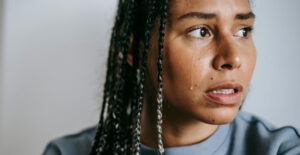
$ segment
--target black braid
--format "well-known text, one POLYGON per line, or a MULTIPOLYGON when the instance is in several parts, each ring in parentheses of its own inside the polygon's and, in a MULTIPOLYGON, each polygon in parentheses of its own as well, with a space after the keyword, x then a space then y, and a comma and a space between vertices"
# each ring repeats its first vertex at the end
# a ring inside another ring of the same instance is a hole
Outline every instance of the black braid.
POLYGON ((124 90, 126 82, 127 64, 127 59, 129 43, 131 31, 130 29, 132 22, 135 20, 130 18, 132 18, 132 14, 134 7, 134 0, 131 0, 128 5, 128 14, 126 17, 126 21, 129 21, 125 24, 121 44, 121 51, 123 51, 119 53, 119 60, 121 60, 122 61, 121 66, 122 66, 117 74, 118 78, 120 75, 120 79, 115 83, 121 82, 116 86, 120 87, 116 89, 117 91, 118 98, 116 98, 117 103, 113 105, 115 105, 114 109, 116 110, 115 113, 116 116, 115 121, 116 121, 114 126, 115 128, 114 138, 112 139, 115 143, 112 149, 115 150, 120 150, 115 154, 124 154, 126 141, 124 141, 124 137, 126 134, 127 122, 128 120, 122 118, 122 116, 126 115, 127 108, 128 102, 127 100, 124 100, 125 90, 124 90), (123 133, 122 131, 121 129, 123 129, 123 133))
MULTIPOLYGON (((96 154, 96 150, 99 145, 99 138, 102 132, 103 125, 104 114, 106 110, 106 107, 109 101, 109 97, 110 93, 109 90, 112 79, 111 74, 112 70, 109 68, 113 68, 114 65, 113 56, 114 58, 113 53, 114 48, 113 45, 115 44, 116 32, 117 34, 116 30, 118 30, 118 25, 117 23, 120 23, 120 10, 119 10, 116 17, 116 23, 114 26, 112 32, 112 36, 110 42, 109 53, 107 65, 108 67, 106 76, 106 80, 104 90, 102 106, 101 110, 100 117, 98 125, 96 134, 91 151, 90 155, 96 154)), ((122 2, 121 4, 121 0, 119 2, 119 3, 118 7, 121 8, 122 2)))
MULTIPOLYGON (((108 137, 109 132, 108 128, 104 128, 104 132, 102 129, 104 125, 103 121, 105 112, 106 105, 109 104, 108 111, 116 111, 111 109, 121 109, 110 106, 112 105, 111 103, 115 101, 117 97, 116 95, 112 96, 110 95, 113 94, 117 94, 115 91, 119 89, 115 87, 120 84, 113 83, 113 81, 120 81, 120 76, 115 76, 116 70, 119 69, 117 72, 119 75, 120 73, 118 72, 123 71, 119 68, 124 68, 122 67, 116 67, 121 64, 120 63, 122 56, 119 51, 118 47, 123 47, 126 46, 125 43, 121 46, 120 45, 118 40, 122 40, 118 32, 120 29, 124 29, 120 23, 125 23, 121 20, 124 19, 124 5, 126 3, 120 0, 119 3, 119 10, 117 14, 115 26, 114 25, 111 41, 109 57, 108 62, 108 67, 105 88, 104 92, 104 96, 99 125, 91 152, 91 154, 96 154, 97 150, 101 152, 103 150, 106 143, 106 137, 108 137), (117 63, 115 63, 116 58, 117 59, 117 63), (111 98, 114 97, 113 101, 111 98)), ((113 118, 114 118, 116 112, 112 112, 113 118)), ((121 37, 125 38, 128 36, 124 35, 121 37)), ((113 127, 111 126, 111 124, 109 128, 113 127)), ((130 10, 132 10, 131 7, 130 10)), ((131 26, 126 26, 129 27, 131 26)))
POLYGON ((145 39, 142 62, 142 65, 140 73, 140 79, 138 87, 139 92, 138 93, 138 103, 136 114, 136 119, 135 140, 135 144, 134 142, 135 147, 134 154, 138 154, 139 153, 140 143, 140 135, 141 123, 140 125, 141 118, 141 114, 143 105, 144 93, 145 73, 147 65, 147 61, 149 46, 149 44, 151 29, 153 25, 153 17, 155 12, 156 6, 156 2, 155 1, 151 1, 149 5, 150 6, 150 10, 148 13, 146 23, 145 35, 145 39))
POLYGON ((158 140, 158 145, 159 151, 161 155, 164 153, 164 148, 162 134, 163 133, 162 128, 162 120, 163 97, 163 62, 164 44, 165 28, 167 15, 168 7, 168 0, 166 0, 162 2, 161 7, 160 26, 159 33, 159 40, 158 45, 159 51, 157 61, 158 76, 157 77, 158 82, 157 101, 157 120, 158 140))
MULTIPOLYGON (((128 49, 130 32, 131 18, 131 11, 127 11, 124 20, 127 21, 121 28, 121 40, 119 41, 120 45, 120 49, 117 48, 116 63, 118 67, 116 67, 114 78, 113 77, 114 86, 112 90, 113 98, 112 102, 110 104, 109 111, 111 111, 108 116, 106 132, 103 136, 107 135, 111 139, 107 139, 112 142, 107 142, 99 145, 99 148, 103 148, 105 152, 110 152, 114 150, 113 154, 122 154, 125 150, 125 146, 121 144, 122 140, 121 126, 126 126, 126 118, 121 118, 125 110, 122 106, 126 107, 126 105, 123 105, 124 98, 123 98, 125 81, 124 81, 126 73, 126 67, 124 67, 126 63, 128 49), (125 125, 121 125, 123 119, 125 125), (111 144, 109 143, 114 142, 112 146, 107 144, 111 144)), ((124 2, 127 10, 132 10, 134 5, 134 1, 124 2)), ((125 134, 127 129, 122 129, 125 130, 125 134)))
MULTIPOLYGON (((165 18, 167 12, 160 12, 161 9, 160 4, 164 7, 168 3, 159 3, 163 0, 119 0, 118 10, 114 27, 113 27, 109 51, 106 79, 104 90, 102 107, 98 127, 91 151, 90 155, 103 154, 126 154, 139 153, 140 139, 140 120, 143 103, 145 75, 147 60, 147 55, 149 48, 150 34, 156 18, 165 18), (127 63, 127 56, 129 51, 130 37, 133 36, 132 48, 130 52, 134 57, 133 66, 129 66, 127 63), (142 53, 138 50, 142 47, 144 48, 142 53), (142 56, 142 61, 138 59, 142 56), (162 16, 159 14, 165 14, 162 16), (140 42, 143 42, 142 46, 140 42)), ((162 65, 159 74, 160 75, 159 79, 162 79, 162 65)), ((165 35, 160 31, 160 43, 162 42, 161 37, 165 35)), ((158 60, 162 61, 162 54, 160 54, 158 60)), ((163 45, 159 45, 159 49, 163 49, 163 45)), ((165 19, 160 23, 165 25, 165 19)), ((162 86, 162 81, 158 83, 162 86)))

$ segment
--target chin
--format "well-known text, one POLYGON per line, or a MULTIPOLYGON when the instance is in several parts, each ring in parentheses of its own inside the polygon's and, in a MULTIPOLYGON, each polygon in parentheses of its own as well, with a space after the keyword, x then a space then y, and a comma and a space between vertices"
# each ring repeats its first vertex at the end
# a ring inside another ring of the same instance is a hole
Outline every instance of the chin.
POLYGON ((206 112, 202 112, 197 116, 199 120, 208 124, 217 125, 227 124, 233 121, 235 118, 239 110, 239 108, 237 107, 221 107, 223 108, 218 108, 208 109, 204 111, 206 112))

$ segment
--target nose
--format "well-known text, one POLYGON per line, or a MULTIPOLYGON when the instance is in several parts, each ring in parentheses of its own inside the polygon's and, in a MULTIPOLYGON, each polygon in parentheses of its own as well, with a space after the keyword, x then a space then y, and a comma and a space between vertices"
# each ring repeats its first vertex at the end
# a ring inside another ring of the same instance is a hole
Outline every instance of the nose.
POLYGON ((236 44, 233 39, 234 38, 222 38, 221 40, 217 42, 216 54, 213 61, 213 66, 215 69, 220 71, 229 70, 239 69, 240 68, 242 64, 241 62, 242 52, 236 44))

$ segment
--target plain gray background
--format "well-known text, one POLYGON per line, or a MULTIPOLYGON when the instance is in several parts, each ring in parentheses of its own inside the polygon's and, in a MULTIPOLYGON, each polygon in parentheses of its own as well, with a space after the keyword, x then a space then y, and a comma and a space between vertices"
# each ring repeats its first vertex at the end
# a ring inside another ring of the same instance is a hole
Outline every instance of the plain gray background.
MULTIPOLYGON (((98 118, 105 73, 107 52, 111 29, 116 8, 116 0, 0 0, 0 110, 0 154, 19 155, 36 155, 40 154, 49 140, 67 134, 77 132, 86 127, 96 124, 98 118)), ((257 65, 246 102, 243 110, 253 113, 278 126, 287 125, 292 125, 300 128, 300 81, 300 60, 300 30, 300 0, 254 0, 253 10, 257 15, 254 33, 258 54, 257 65)))

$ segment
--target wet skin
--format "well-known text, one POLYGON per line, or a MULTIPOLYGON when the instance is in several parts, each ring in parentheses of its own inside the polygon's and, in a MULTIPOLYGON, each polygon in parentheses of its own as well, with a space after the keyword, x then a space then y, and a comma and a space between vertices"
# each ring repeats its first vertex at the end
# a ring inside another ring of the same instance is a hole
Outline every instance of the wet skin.
MULTIPOLYGON (((220 124, 230 123, 235 117, 243 100, 246 96, 249 84, 255 67, 256 59, 256 51, 250 30, 254 23, 254 18, 248 0, 173 0, 169 8, 168 17, 165 32, 163 71, 163 93, 164 97, 163 118, 163 139, 165 147, 183 146, 198 143, 206 139, 214 133, 220 124), (229 95, 218 95, 224 102, 213 100, 208 96, 208 90, 224 84, 226 84, 243 87, 233 100, 229 95)), ((156 116, 157 68, 156 63, 157 58, 158 22, 150 41, 151 45, 148 58, 148 69, 146 75, 145 102, 143 109, 142 118, 141 140, 143 144, 157 149, 156 116)))

